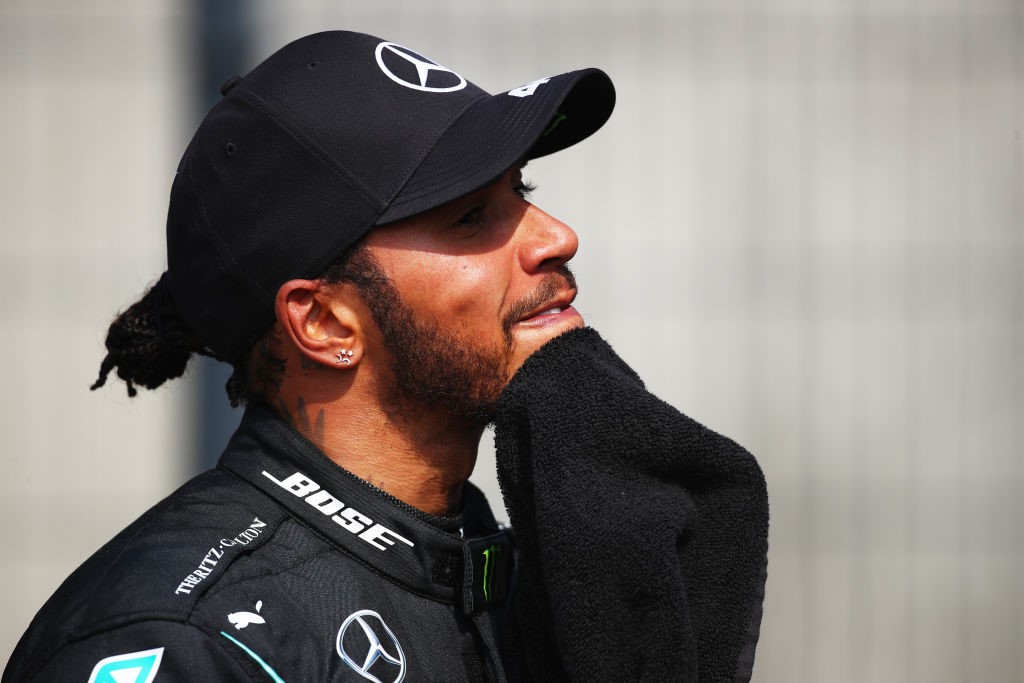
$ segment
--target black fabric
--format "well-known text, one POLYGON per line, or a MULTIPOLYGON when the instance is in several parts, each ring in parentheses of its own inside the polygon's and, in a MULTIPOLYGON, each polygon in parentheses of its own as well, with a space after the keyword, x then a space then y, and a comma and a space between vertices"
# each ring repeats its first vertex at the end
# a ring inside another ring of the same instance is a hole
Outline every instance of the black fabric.
POLYGON ((760 620, 766 564, 768 520, 767 493, 762 473, 753 457, 732 441, 700 425, 646 391, 640 379, 592 329, 574 330, 552 341, 528 359, 501 396, 496 421, 496 442, 499 480, 519 546, 519 585, 510 606, 513 615, 504 658, 514 680, 656 680, 716 682, 749 681, 760 620))
POLYGON ((260 100, 240 90, 209 113, 181 161, 172 187, 167 226, 168 281, 177 306, 193 331, 224 360, 233 360, 274 321, 273 303, 279 286, 290 278, 315 276, 373 225, 384 204, 361 195, 351 178, 326 157, 309 153, 309 142, 284 132, 284 127, 255 104, 260 100), (233 145, 233 154, 225 152, 228 145, 233 145))
POLYGON ((463 598, 482 577, 463 565, 474 539, 501 533, 481 493, 467 483, 461 510, 466 537, 444 531, 335 465, 262 405, 250 408, 216 469, 193 479, 115 537, 69 577, 37 615, 16 648, 0 680, 4 683, 134 680, 97 674, 132 659, 154 663, 159 653, 155 683, 175 681, 366 681, 339 653, 340 647, 359 665, 373 652, 359 615, 400 665, 379 656, 368 671, 382 680, 394 680, 404 671, 405 680, 505 680, 495 652, 505 613, 498 606, 463 604, 463 598), (434 573, 438 565, 449 566, 437 582, 434 573))

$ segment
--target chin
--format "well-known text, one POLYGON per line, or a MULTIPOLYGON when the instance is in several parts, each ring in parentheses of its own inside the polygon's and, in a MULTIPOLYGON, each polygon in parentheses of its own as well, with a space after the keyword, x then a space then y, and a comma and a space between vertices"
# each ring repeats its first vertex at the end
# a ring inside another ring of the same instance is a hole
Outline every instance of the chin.
POLYGON ((532 353, 548 342, 566 332, 584 327, 585 323, 579 314, 571 315, 548 316, 552 319, 539 324, 521 327, 517 336, 517 347, 530 350, 525 355, 532 353))
POLYGON ((585 326, 581 318, 574 324, 551 326, 543 330, 543 333, 532 333, 519 338, 515 344, 511 360, 512 361, 509 376, 515 373, 529 357, 550 341, 572 330, 581 328, 585 326))

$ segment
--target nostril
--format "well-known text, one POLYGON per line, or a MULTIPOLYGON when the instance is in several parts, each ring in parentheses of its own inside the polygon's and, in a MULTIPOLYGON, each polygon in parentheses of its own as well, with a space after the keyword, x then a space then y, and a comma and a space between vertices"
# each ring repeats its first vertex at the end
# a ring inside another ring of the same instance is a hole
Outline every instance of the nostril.
POLYGON ((579 246, 577 234, 566 224, 532 205, 527 213, 524 237, 520 252, 523 267, 534 272, 555 270, 572 259, 575 255, 579 246))

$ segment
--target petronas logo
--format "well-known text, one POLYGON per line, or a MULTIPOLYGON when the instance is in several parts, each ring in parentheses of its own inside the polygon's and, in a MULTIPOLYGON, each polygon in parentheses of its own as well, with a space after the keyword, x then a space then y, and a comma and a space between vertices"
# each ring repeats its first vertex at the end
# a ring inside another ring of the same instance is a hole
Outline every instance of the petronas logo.
POLYGON ((109 657, 102 660, 96 664, 87 683, 152 683, 155 677, 161 661, 164 647, 154 649, 123 654, 109 657))

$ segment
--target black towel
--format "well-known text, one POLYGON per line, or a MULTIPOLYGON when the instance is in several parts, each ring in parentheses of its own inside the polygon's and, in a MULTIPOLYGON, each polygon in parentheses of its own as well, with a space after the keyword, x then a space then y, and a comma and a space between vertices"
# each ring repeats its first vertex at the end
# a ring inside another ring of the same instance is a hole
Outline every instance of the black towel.
POLYGON ((641 380, 596 332, 588 328, 570 332, 552 341, 528 359, 501 396, 496 418, 498 478, 519 547, 520 569, 504 656, 511 680, 663 681, 746 681, 750 680, 766 579, 768 516, 767 492, 763 475, 753 456, 732 441, 709 430, 646 391, 641 380))

